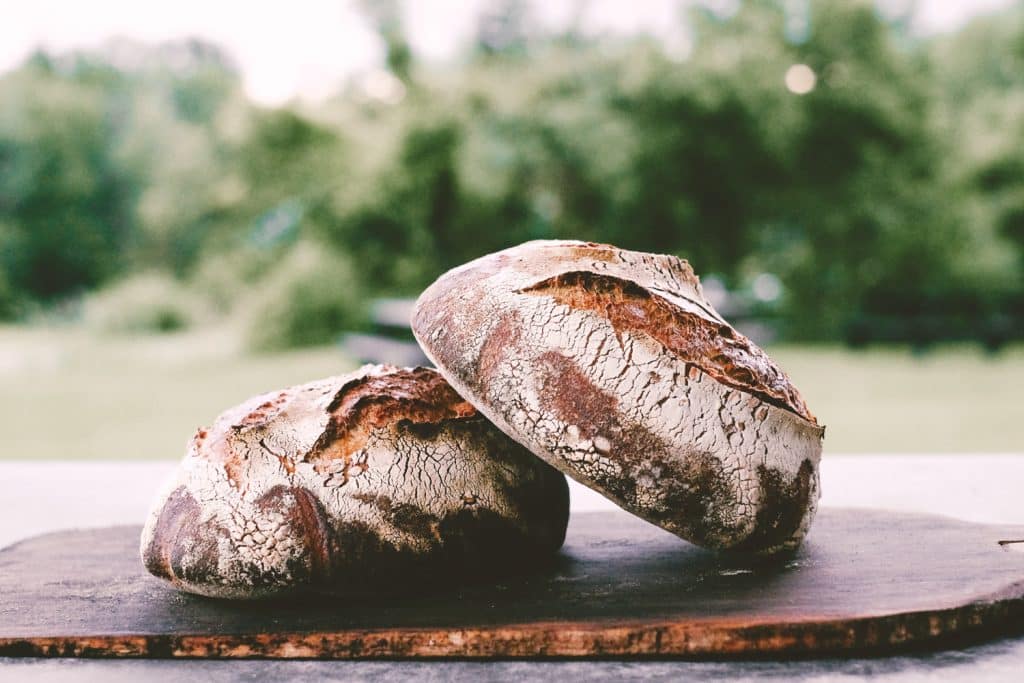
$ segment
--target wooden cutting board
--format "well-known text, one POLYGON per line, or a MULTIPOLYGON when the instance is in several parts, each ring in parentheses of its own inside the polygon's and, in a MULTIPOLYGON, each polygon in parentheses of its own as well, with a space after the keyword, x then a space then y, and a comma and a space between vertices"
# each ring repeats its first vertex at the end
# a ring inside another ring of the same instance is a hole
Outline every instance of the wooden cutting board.
POLYGON ((959 646, 965 642, 1024 630, 1024 553, 998 541, 1024 539, 1024 529, 985 526, 936 517, 877 511, 826 509, 820 512, 806 545, 794 555, 771 564, 751 564, 705 552, 622 512, 575 514, 562 554, 530 575, 402 599, 353 601, 316 597, 257 603, 217 601, 180 593, 145 574, 137 557, 138 526, 60 532, 29 539, 0 551, 0 656, 57 656, 403 658, 446 657, 686 657, 699 658, 812 656, 859 652, 887 653, 922 647, 959 646))

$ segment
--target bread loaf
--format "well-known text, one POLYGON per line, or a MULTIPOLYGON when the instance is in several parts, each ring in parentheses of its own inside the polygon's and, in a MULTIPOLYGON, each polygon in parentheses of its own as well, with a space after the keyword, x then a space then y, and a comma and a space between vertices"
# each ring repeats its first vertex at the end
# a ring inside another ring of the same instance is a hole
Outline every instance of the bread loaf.
POLYGON ((413 331, 426 352, 457 391, 507 433, 542 459, 633 513, 691 541, 711 548, 768 553, 796 547, 807 532, 819 498, 819 464, 823 431, 788 378, 756 345, 733 329, 709 304, 690 265, 676 257, 627 251, 606 245, 557 241, 536 241, 487 256, 446 273, 420 296, 413 317, 413 331))
POLYGON ((219 416, 211 428, 196 432, 177 475, 154 505, 141 538, 141 554, 147 570, 187 591, 216 597, 251 598, 309 589, 356 596, 424 589, 429 583, 483 577, 554 552, 564 539, 568 513, 568 490, 563 476, 496 429, 433 370, 367 366, 359 371, 255 397, 219 416))

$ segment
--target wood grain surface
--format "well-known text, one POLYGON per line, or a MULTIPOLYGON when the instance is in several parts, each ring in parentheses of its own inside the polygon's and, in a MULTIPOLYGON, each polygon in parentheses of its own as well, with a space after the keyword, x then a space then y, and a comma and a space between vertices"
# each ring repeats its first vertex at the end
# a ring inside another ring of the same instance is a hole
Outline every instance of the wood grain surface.
POLYGON ((138 559, 138 527, 58 532, 26 540, 0 551, 0 656, 415 658, 681 657, 702 658, 819 656, 949 646, 1020 631, 1024 625, 1024 553, 998 541, 1024 538, 1024 528, 977 525, 940 517, 879 511, 822 509, 805 545, 793 555, 765 565, 709 553, 622 512, 581 513, 573 516, 565 548, 551 563, 495 582, 421 593, 412 575, 402 597, 342 601, 322 596, 245 603, 211 600, 177 592, 145 573, 138 559))

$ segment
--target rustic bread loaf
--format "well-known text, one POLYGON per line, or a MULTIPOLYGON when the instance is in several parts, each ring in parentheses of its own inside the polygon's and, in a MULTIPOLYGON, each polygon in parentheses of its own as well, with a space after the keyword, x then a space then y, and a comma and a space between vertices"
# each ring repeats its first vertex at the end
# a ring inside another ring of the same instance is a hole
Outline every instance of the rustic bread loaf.
POLYGON ((141 554, 147 570, 187 591, 215 597, 250 598, 306 589, 361 596, 405 590, 438 581, 483 577, 554 552, 563 542, 568 516, 568 490, 564 477, 499 431, 462 398, 434 370, 366 366, 355 372, 256 397, 222 414, 209 429, 198 430, 176 476, 156 502, 141 537, 141 554))
POLYGON ((627 251, 603 244, 538 240, 487 256, 447 272, 420 296, 413 317, 413 330, 421 345, 455 389, 508 434, 549 463, 633 513, 695 543, 714 548, 769 553, 798 546, 810 525, 819 495, 819 464, 823 431, 786 375, 756 346, 726 323, 707 301, 689 264, 675 257, 627 251))

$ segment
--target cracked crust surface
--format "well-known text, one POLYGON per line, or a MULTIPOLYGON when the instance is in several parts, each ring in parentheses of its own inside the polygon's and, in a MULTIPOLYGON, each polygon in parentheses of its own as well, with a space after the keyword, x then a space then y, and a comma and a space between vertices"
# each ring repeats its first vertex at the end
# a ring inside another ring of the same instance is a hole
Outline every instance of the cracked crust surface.
POLYGON ((568 516, 568 490, 563 476, 498 430, 454 391, 436 370, 367 366, 349 375, 333 377, 253 398, 219 416, 211 428, 198 430, 175 477, 157 499, 140 539, 142 558, 147 570, 187 591, 217 597, 251 598, 309 589, 354 596, 399 592, 410 585, 479 577, 502 570, 509 563, 532 561, 554 552, 563 542, 568 516))
POLYGON ((451 384, 499 427, 550 464, 640 516, 688 540, 711 548, 766 553, 795 548, 809 529, 819 495, 818 469, 823 432, 795 387, 763 351, 732 328, 707 301, 689 264, 675 257, 627 251, 603 244, 540 240, 489 255, 446 273, 420 296, 413 318, 413 330, 422 346, 451 384))

